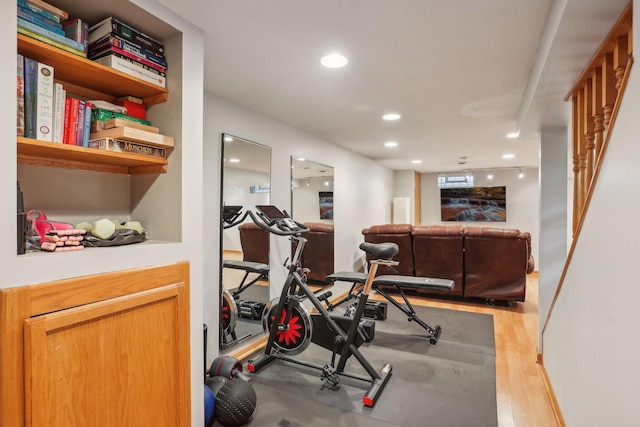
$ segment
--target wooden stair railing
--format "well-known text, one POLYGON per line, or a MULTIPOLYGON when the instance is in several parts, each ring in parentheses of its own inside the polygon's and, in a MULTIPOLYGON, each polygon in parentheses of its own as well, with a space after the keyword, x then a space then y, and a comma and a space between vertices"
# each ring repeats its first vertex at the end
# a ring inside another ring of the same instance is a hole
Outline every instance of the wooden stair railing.
POLYGON ((573 147, 574 197, 572 230, 575 237, 580 219, 584 212, 587 199, 587 194, 595 182, 594 177, 600 163, 605 141, 613 126, 612 115, 614 109, 622 97, 623 79, 632 59, 632 8, 630 3, 612 29, 568 95, 565 100, 571 100, 573 105, 573 147))
POLYGON ((604 156, 633 61, 632 30, 632 3, 629 3, 565 99, 572 102, 572 120, 573 132, 572 136, 574 184, 572 229, 573 241, 557 288, 542 330, 544 334, 565 278, 600 169, 604 156))

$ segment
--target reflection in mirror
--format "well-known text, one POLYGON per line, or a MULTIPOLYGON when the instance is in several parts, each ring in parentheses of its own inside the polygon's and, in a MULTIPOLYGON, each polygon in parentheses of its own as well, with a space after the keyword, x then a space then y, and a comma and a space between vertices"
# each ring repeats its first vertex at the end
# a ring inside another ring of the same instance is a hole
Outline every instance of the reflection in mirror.
POLYGON ((303 236, 308 240, 304 247, 303 260, 303 266, 312 270, 307 279, 311 283, 324 285, 326 276, 334 272, 334 221, 333 198, 334 171, 333 167, 305 159, 292 157, 291 161, 292 179, 292 216, 296 221, 304 223, 311 229, 303 236))
POLYGON ((263 332, 261 318, 263 309, 269 298, 269 233, 261 229, 248 217, 240 223, 246 210, 253 209, 255 205, 270 204, 270 177, 271 151, 268 147, 227 134, 222 134, 222 186, 221 197, 222 201, 221 264, 221 290, 220 348, 225 349, 263 332))

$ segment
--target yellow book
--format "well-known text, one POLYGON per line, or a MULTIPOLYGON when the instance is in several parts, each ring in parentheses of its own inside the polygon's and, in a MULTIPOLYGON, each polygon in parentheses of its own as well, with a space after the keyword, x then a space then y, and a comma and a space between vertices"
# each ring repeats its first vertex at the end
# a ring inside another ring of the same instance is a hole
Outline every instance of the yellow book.
POLYGON ((106 130, 119 127, 129 127, 147 131, 158 134, 159 132, 159 128, 153 126, 147 125, 129 120, 118 118, 114 118, 104 121, 95 121, 91 123, 90 132, 97 132, 102 130, 106 130))
POLYGON ((21 27, 17 27, 17 32, 24 35, 47 44, 48 44, 66 51, 84 58, 88 57, 84 52, 80 51, 51 39, 21 27))

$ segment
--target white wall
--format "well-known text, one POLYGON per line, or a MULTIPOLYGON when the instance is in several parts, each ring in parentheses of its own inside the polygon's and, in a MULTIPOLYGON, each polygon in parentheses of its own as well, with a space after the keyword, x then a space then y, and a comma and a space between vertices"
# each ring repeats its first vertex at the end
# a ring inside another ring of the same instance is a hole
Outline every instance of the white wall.
POLYGON ((538 259, 539 278, 538 283, 538 353, 542 350, 542 330, 566 261, 567 249, 568 219, 568 209, 572 199, 567 198, 567 186, 557 184, 565 182, 568 171, 568 155, 566 147, 569 136, 567 128, 542 129, 540 133, 541 144, 540 157, 540 255, 538 259))
MULTIPOLYGON (((245 207, 251 207, 257 205, 269 205, 270 193, 266 192, 251 193, 249 187, 259 185, 266 186, 270 185, 270 178, 269 174, 228 167, 225 167, 225 184, 224 201, 225 205, 237 205, 245 207)), ((224 250, 237 251, 242 251, 238 227, 237 226, 223 230, 223 246, 224 250)), ((251 221, 251 218, 244 221, 251 221)))
POLYGON ((293 197, 292 215, 298 222, 319 222, 332 223, 332 220, 320 218, 320 213, 319 192, 334 191, 333 182, 333 178, 329 177, 323 178, 318 177, 307 180, 303 179, 296 180, 292 185, 293 197))
MULTIPOLYGON (((518 169, 508 169, 491 171, 494 177, 492 180, 487 179, 487 171, 474 171, 474 185, 480 187, 505 186, 507 199, 506 222, 461 223, 459 224, 494 226, 508 228, 516 228, 530 233, 532 238, 532 253, 535 259, 538 260, 539 236, 539 221, 538 168, 523 168, 524 178, 518 178, 518 169)), ((437 185, 437 174, 433 173, 421 174, 422 224, 441 224, 440 203, 440 191, 437 185)))
MULTIPOLYGON (((640 209, 640 199, 636 196, 639 182, 635 159, 640 158, 640 145, 637 140, 640 111, 640 81, 637 68, 633 67, 595 189, 558 298, 543 337, 544 364, 566 423, 570 426, 640 426, 640 413, 638 409, 638 384, 640 380, 640 352, 637 342, 639 317, 637 307, 640 294, 635 266, 638 258, 636 245, 640 235, 638 227, 625 221, 640 209)), ((640 10, 634 6, 633 21, 638 22, 640 10)), ((634 45, 638 45, 638 33, 634 31, 634 45)))
MULTIPOLYGON (((334 167, 335 236, 340 236, 336 243, 335 258, 335 270, 352 270, 361 266, 363 253, 357 247, 363 240, 361 230, 369 225, 389 222, 393 195, 393 172, 381 165, 322 140, 211 95, 205 93, 204 118, 204 210, 210 216, 219 211, 220 195, 220 144, 222 133, 227 133, 271 147, 271 203, 289 211, 291 197, 290 156, 302 157, 334 167)), ((204 321, 212 332, 218 327, 219 283, 219 231, 213 229, 203 229, 205 242, 204 255, 205 264, 204 321)), ((270 254, 272 267, 270 272, 271 296, 278 295, 287 273, 281 263, 289 255, 288 242, 285 238, 272 236, 270 254)), ((208 363, 218 354, 218 338, 215 333, 209 332, 208 363)), ((212 227, 217 223, 205 221, 212 227)))

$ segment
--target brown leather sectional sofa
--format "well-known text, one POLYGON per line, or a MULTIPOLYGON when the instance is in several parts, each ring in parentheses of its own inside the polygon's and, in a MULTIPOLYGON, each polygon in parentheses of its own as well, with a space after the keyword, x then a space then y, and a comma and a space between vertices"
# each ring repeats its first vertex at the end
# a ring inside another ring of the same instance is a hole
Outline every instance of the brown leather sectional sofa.
MULTIPOLYGON (((453 280, 455 284, 453 290, 446 292, 446 296, 497 301, 524 301, 526 293, 526 275, 534 271, 534 262, 531 252, 531 238, 530 233, 517 230, 487 226, 433 225, 386 224, 373 226, 362 230, 365 242, 393 242, 399 245, 400 251, 394 259, 401 263, 396 268, 399 273, 390 273, 384 269, 379 270, 379 274, 395 274, 448 279, 453 280)), ((436 295, 436 292, 430 291, 429 295, 436 295)))

